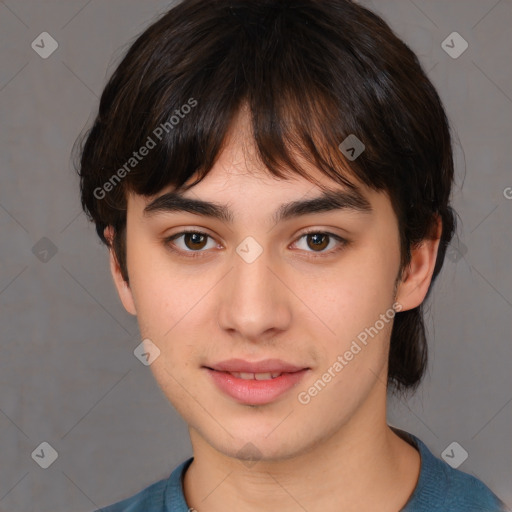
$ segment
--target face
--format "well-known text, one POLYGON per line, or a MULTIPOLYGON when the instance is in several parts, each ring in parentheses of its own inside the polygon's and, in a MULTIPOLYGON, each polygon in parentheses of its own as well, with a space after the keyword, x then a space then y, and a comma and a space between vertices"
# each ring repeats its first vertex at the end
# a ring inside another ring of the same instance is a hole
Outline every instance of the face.
MULTIPOLYGON (((123 283, 113 266, 117 286, 126 309, 137 316, 142 337, 149 340, 161 351, 150 367, 161 389, 190 427, 191 431, 220 453, 233 457, 250 442, 261 457, 270 460, 289 458, 308 450, 364 415, 370 400, 377 399, 380 412, 385 406, 385 384, 393 310, 400 259, 398 223, 387 195, 361 186, 360 191, 371 206, 371 212, 344 208, 286 216, 275 223, 273 217, 283 204, 318 198, 323 190, 304 178, 281 180, 270 177, 252 157, 243 130, 238 130, 207 177, 200 183, 184 193, 183 197, 216 203, 230 209, 231 220, 161 207, 145 213, 147 205, 173 188, 167 188, 152 198, 129 195, 127 218, 127 263, 130 287, 123 283), (232 359, 243 360, 228 366, 221 364, 232 359)), ((321 181, 332 191, 348 191, 325 177, 321 181)), ((408 301, 419 301, 408 292, 408 301)))

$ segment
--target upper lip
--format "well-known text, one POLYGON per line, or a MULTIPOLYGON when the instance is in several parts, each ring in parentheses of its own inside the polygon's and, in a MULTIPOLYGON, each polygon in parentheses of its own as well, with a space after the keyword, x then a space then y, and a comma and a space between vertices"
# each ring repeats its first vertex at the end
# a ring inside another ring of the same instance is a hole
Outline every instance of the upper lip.
POLYGON ((256 362, 251 362, 240 359, 230 359, 206 366, 206 367, 217 371, 249 373, 273 373, 277 372, 286 373, 291 373, 306 369, 305 367, 300 367, 286 362, 279 359, 268 359, 256 362))

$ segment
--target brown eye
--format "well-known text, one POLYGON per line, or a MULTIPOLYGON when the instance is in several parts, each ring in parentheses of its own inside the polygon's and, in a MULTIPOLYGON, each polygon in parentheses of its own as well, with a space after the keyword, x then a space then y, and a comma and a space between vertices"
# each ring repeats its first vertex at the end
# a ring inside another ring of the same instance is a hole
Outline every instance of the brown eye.
POLYGON ((196 231, 183 231, 164 239, 164 245, 172 251, 186 257, 197 257, 204 256, 204 253, 208 252, 207 247, 208 241, 212 241, 212 246, 208 247, 209 248, 216 247, 213 238, 209 235, 205 233, 196 231))
POLYGON ((204 234, 194 232, 192 233, 183 233, 185 246, 192 250, 199 250, 204 248, 206 240, 207 240, 208 236, 204 234))
POLYGON ((314 233, 312 234, 308 234, 306 235, 308 242, 308 246, 316 251, 319 250, 324 250, 329 244, 329 235, 322 233, 314 233))
POLYGON ((294 245, 297 245, 299 249, 304 250, 304 252, 308 253, 314 257, 327 257, 345 248, 349 243, 349 241, 339 236, 329 232, 310 231, 302 234, 294 245), (304 239, 305 241, 304 247, 300 247, 300 242, 304 239), (330 250, 326 249, 330 246, 330 250))

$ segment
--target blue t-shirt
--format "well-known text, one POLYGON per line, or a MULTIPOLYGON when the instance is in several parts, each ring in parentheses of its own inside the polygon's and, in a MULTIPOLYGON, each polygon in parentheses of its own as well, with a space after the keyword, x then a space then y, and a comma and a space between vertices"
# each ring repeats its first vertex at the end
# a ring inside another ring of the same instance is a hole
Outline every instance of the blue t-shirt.
MULTIPOLYGON (((393 430, 405 438, 418 449, 421 457, 421 463, 419 479, 412 495, 405 506, 400 512, 507 512, 506 506, 488 487, 475 477, 453 468, 441 459, 435 457, 421 440, 409 433, 393 428, 393 430)), ((180 464, 174 469, 169 477, 153 484, 132 497, 94 512, 189 512, 194 509, 189 508, 184 498, 182 483, 183 475, 193 460, 193 456, 180 464)))

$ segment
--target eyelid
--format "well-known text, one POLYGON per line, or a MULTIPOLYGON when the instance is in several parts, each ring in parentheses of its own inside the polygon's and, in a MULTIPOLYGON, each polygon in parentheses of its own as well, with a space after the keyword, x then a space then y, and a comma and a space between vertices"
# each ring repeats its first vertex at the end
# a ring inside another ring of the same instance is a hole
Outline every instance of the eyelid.
MULTIPOLYGON (((342 250, 352 242, 341 236, 324 229, 314 228, 306 228, 306 230, 301 232, 297 235, 292 243, 293 246, 304 237, 309 234, 319 234, 326 235, 338 242, 338 247, 325 251, 318 252, 314 251, 304 251, 308 254, 307 258, 318 258, 330 256, 342 250)), ((189 250, 177 249, 173 246, 172 242, 176 239, 188 233, 204 235, 213 240, 215 240, 215 238, 207 232, 195 228, 187 228, 163 238, 163 242, 166 247, 173 252, 182 255, 186 258, 192 258, 203 257, 203 253, 207 253, 211 250, 201 250, 195 251, 189 250)))

